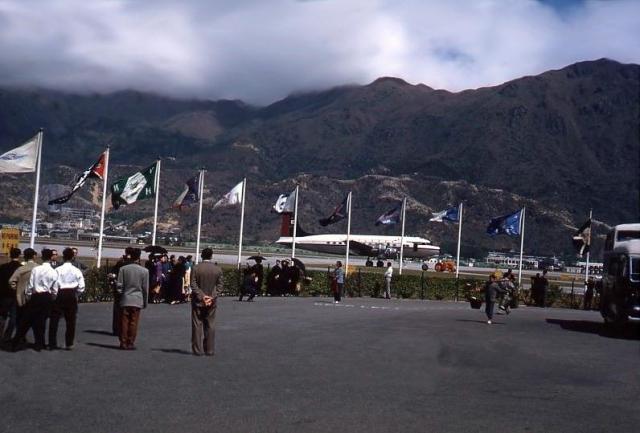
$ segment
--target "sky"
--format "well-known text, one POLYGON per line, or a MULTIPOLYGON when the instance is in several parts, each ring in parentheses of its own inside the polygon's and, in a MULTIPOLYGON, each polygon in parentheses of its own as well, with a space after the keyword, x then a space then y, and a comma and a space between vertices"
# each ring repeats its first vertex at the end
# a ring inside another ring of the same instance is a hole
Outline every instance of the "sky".
POLYGON ((198 0, 0 0, 0 87, 31 86, 78 92, 107 92, 132 89, 179 97, 209 99, 240 99, 256 105, 269 104, 292 93, 317 90, 345 84, 366 84, 382 76, 397 76, 409 82, 452 91, 495 85, 526 75, 532 75, 580 61, 606 57, 625 63, 640 63, 640 0, 198 0))

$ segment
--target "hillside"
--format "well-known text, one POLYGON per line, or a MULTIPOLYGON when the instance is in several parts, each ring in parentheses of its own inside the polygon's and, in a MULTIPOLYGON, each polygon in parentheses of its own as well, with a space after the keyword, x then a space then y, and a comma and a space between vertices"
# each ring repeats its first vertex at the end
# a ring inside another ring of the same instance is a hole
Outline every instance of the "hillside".
MULTIPOLYGON (((277 195, 300 183, 302 220, 308 231, 318 231, 317 219, 328 213, 350 188, 354 191, 354 231, 373 233, 380 230, 372 226, 378 214, 406 194, 409 198, 408 233, 425 235, 449 249, 455 234, 452 228, 426 222, 430 212, 464 199, 466 204, 465 243, 470 252, 496 248, 517 248, 515 240, 493 240, 482 233, 489 218, 528 205, 527 250, 535 253, 558 254, 571 252, 570 234, 592 207, 601 231, 608 225, 638 220, 640 213, 640 67, 604 59, 580 63, 532 77, 522 77, 499 86, 453 93, 421 85, 411 85, 398 78, 381 78, 365 86, 348 86, 291 96, 266 107, 251 107, 239 101, 183 101, 130 91, 106 95, 72 95, 37 89, 0 89, 0 149, 8 149, 26 139, 39 125, 45 128, 43 184, 68 184, 73 171, 87 166, 106 145, 111 144, 114 177, 161 156, 165 161, 162 175, 163 207, 167 208, 186 179, 197 167, 206 166, 209 196, 217 198, 246 175, 249 180, 247 207, 246 238, 252 241, 271 241, 277 236, 278 218, 267 211, 277 195)), ((30 175, 14 176, 0 176, 7 197, 0 206, 0 217, 29 217, 30 175)), ((204 229, 206 236, 230 240, 238 236, 233 209, 206 213, 204 229)), ((133 221, 149 216, 150 203, 140 203, 110 214, 112 218, 133 221)), ((163 217, 190 232, 195 224, 194 212, 167 211, 163 217)), ((70 204, 91 206, 89 188, 70 204)))

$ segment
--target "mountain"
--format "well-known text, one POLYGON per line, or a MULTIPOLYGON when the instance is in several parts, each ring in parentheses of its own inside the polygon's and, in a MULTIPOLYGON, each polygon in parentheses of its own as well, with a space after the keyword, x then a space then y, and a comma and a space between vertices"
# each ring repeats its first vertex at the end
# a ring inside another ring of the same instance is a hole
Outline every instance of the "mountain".
MULTIPOLYGON (((43 183, 70 183, 69 172, 87 166, 106 145, 111 144, 114 176, 121 175, 160 156, 164 158, 162 177, 163 206, 167 207, 196 167, 207 167, 207 188, 213 198, 222 195, 245 175, 249 178, 246 231, 248 241, 272 241, 277 235, 278 221, 268 210, 277 195, 293 188, 295 182, 302 184, 301 218, 308 231, 318 230, 317 219, 328 214, 350 188, 354 190, 354 231, 373 233, 383 231, 371 225, 379 213, 406 194, 409 198, 408 233, 427 235, 436 242, 451 245, 452 229, 427 223, 428 213, 464 199, 468 205, 465 224, 466 246, 474 251, 518 247, 513 239, 492 240, 483 233, 488 219, 527 204, 527 252, 563 254, 571 252, 570 233, 585 219, 591 207, 601 233, 610 225, 638 220, 640 213, 640 66, 604 59, 579 63, 531 77, 524 77, 496 86, 454 93, 386 76, 364 86, 343 86, 323 91, 295 94, 266 107, 253 107, 238 101, 177 100, 131 91, 105 95, 74 95, 38 89, 0 89, 0 149, 7 149, 28 138, 39 125, 45 128, 43 183)), ((11 192, 10 206, 0 205, 0 216, 29 218, 29 185, 24 176, 1 176, 11 192)), ((233 209, 206 212, 204 230, 208 236, 232 241, 238 236, 233 209)), ((148 203, 140 203, 110 214, 116 219, 139 220, 149 216, 148 203)), ((166 216, 189 232, 196 223, 191 211, 176 216, 169 210, 166 216)), ((73 201, 90 203, 88 190, 73 201)))

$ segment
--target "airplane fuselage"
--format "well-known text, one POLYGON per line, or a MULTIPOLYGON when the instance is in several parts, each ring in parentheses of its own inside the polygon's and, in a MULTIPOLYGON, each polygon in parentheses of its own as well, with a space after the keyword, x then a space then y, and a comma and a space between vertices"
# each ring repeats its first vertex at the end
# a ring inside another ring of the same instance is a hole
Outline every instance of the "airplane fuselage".
MULTIPOLYGON (((401 236, 367 235, 350 235, 350 254, 374 257, 374 256, 390 258, 396 257, 400 252, 401 236), (362 249, 357 245, 371 247, 370 254, 363 254, 362 249)), ((296 237, 296 248, 322 253, 341 255, 345 254, 346 248, 346 234, 321 234, 296 237)), ((412 236, 405 236, 403 244, 403 258, 426 258, 440 254, 439 246, 430 245, 430 241, 424 238, 412 236)), ((291 247, 293 237, 282 236, 275 243, 291 247)))

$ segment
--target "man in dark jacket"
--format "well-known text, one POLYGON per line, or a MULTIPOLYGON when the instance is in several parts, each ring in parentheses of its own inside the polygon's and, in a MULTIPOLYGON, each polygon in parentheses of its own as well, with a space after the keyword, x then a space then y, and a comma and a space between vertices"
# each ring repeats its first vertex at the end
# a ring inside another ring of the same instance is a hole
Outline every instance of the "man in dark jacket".
POLYGON ((493 316, 494 309, 498 294, 504 293, 504 289, 501 288, 497 281, 496 275, 492 273, 489 277, 489 281, 485 282, 485 300, 486 306, 485 310, 487 317, 487 324, 491 324, 493 316))
POLYGON ((0 338, 3 341, 9 341, 16 325, 16 292, 11 287, 9 281, 14 272, 21 266, 20 259, 21 250, 17 248, 11 248, 10 253, 10 262, 0 265, 0 338))
POLYGON ((223 277, 221 268, 216 265, 212 260, 213 252, 211 248, 204 248, 201 254, 203 261, 192 269, 191 279, 192 297, 192 351, 194 355, 199 356, 205 355, 210 356, 214 356, 215 332, 214 322, 217 305, 217 298, 223 287, 223 277))

